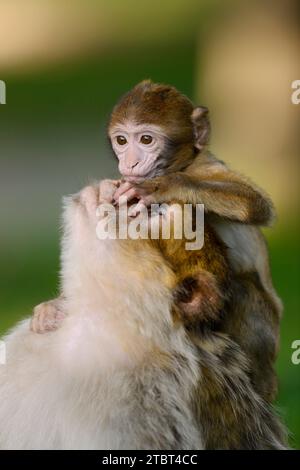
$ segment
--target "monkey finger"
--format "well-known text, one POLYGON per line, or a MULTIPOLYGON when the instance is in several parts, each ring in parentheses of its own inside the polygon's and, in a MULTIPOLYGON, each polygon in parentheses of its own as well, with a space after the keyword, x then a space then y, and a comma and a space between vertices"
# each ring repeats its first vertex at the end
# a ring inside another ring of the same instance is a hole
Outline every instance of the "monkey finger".
POLYGON ((34 333, 42 333, 44 332, 44 328, 41 328, 41 321, 40 314, 35 314, 32 318, 30 324, 30 330, 34 333))
POLYGON ((132 188, 132 187, 131 183, 127 182, 121 182, 119 186, 114 195, 114 200, 117 202, 121 195, 127 191, 132 188))
POLYGON ((156 203, 157 202, 155 197, 151 194, 149 195, 140 195, 140 199, 146 207, 148 207, 152 204, 156 203))
POLYGON ((30 325, 30 330, 35 333, 38 333, 38 324, 37 317, 35 316, 31 318, 30 325))
POLYGON ((96 214, 96 210, 98 206, 99 194, 99 188, 98 188, 94 186, 86 186, 80 193, 80 201, 81 203, 85 208, 87 212, 90 217, 94 217, 96 214))
POLYGON ((116 180, 110 180, 112 184, 114 184, 117 188, 121 185, 122 181, 123 180, 120 179, 116 180))
POLYGON ((113 203, 114 201, 114 195, 116 191, 116 190, 119 186, 120 182, 120 180, 112 180, 106 179, 108 180, 102 180, 99 184, 99 203, 107 202, 109 203, 113 203))
POLYGON ((136 217, 139 213, 143 212, 147 213, 147 207, 141 199, 138 203, 130 207, 128 211, 128 216, 132 218, 136 217))
POLYGON ((128 201, 130 201, 135 198, 139 198, 139 195, 136 189, 134 188, 130 188, 125 192, 121 194, 117 200, 118 203, 120 204, 125 203, 128 201))

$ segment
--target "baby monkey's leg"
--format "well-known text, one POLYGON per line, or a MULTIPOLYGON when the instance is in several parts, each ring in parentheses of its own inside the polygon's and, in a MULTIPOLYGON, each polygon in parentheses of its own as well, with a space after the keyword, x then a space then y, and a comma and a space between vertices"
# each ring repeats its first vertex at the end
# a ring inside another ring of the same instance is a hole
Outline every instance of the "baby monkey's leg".
MULTIPOLYGON (((59 297, 46 302, 41 303, 34 308, 33 315, 30 327, 33 332, 38 333, 46 333, 50 331, 53 331, 59 328, 66 315, 63 311, 63 295, 59 297)), ((106 203, 113 203, 114 199, 113 199, 115 192, 119 186, 120 182, 119 180, 111 180, 107 179, 100 182, 96 192, 90 191, 91 187, 84 188, 80 194, 81 202, 89 208, 89 211, 93 205, 90 200, 92 198, 96 208, 97 204, 106 203), (94 196, 96 193, 98 201, 94 201, 94 196)))

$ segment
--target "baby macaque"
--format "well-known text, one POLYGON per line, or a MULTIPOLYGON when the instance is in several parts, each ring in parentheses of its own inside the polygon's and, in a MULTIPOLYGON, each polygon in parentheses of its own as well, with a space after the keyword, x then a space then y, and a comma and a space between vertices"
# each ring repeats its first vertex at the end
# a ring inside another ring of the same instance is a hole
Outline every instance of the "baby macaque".
MULTIPOLYGON (((130 202, 139 201, 131 209, 131 216, 135 216, 144 208, 156 203, 204 204, 206 215, 205 230, 214 230, 219 243, 224 244, 231 271, 230 289, 228 289, 226 312, 219 316, 218 326, 214 321, 214 327, 227 334, 241 346, 251 364, 251 378, 256 389, 263 398, 270 402, 274 400, 277 390, 277 379, 273 368, 278 349, 279 335, 279 324, 282 308, 281 303, 272 285, 266 244, 258 226, 270 224, 274 217, 274 207, 264 192, 244 177, 229 169, 207 151, 210 129, 208 110, 200 106, 194 107, 190 100, 171 86, 156 84, 147 80, 140 83, 122 98, 113 110, 108 128, 109 138, 118 161, 122 179, 114 182, 110 196, 117 205, 121 196, 130 202)), ((60 303, 51 301, 36 307, 32 325, 32 330, 40 333, 57 327, 62 318, 60 303)), ((181 254, 172 259, 173 266, 188 275, 189 263, 185 264, 181 254)), ((202 326, 203 311, 199 312, 197 324, 194 315, 192 325, 202 326)), ((174 240, 169 240, 167 252, 175 251, 174 240)), ((212 265, 207 267, 208 272, 214 269, 212 265)))
MULTIPOLYGON (((285 444, 285 434, 278 420, 266 402, 255 392, 248 375, 249 363, 238 345, 223 334, 207 330, 203 335, 188 333, 185 323, 186 317, 202 310, 202 281, 210 289, 215 313, 222 308, 223 284, 230 271, 222 244, 215 243, 213 232, 207 231, 204 250, 199 250, 191 261, 189 277, 172 268, 172 257, 176 257, 167 243, 159 249, 162 240, 98 239, 97 226, 102 217, 95 211, 101 200, 98 186, 89 186, 77 195, 66 200, 61 261, 62 298, 59 306, 66 315, 60 327, 41 336, 29 330, 29 320, 23 321, 4 338, 7 350, 7 364, 0 367, 0 449, 156 449, 167 450, 212 448, 223 449, 282 449, 285 444), (210 273, 205 272, 208 265, 211 269, 210 273)), ((185 265, 190 254, 183 248, 185 240, 176 240, 185 265)), ((105 182, 106 190, 113 185, 105 182)))

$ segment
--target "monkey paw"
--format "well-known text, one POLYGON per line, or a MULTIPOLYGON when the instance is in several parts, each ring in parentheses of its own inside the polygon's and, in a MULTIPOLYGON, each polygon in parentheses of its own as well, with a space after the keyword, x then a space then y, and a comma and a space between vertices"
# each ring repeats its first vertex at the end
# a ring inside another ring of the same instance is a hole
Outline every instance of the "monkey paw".
POLYGON ((87 213, 91 218, 95 218, 96 214, 97 207, 99 206, 99 187, 96 185, 92 186, 88 186, 81 190, 79 194, 79 199, 81 204, 85 209, 87 213))
POLYGON ((58 329, 62 322, 65 317, 65 315, 58 307, 56 300, 51 300, 53 301, 44 302, 38 305, 34 308, 33 315, 31 322, 30 329, 35 333, 46 333, 58 329))
POLYGON ((151 192, 147 193, 150 186, 154 191, 154 186, 152 187, 150 183, 148 184, 149 188, 147 186, 146 189, 142 186, 148 182, 138 183, 139 184, 129 182, 124 180, 119 186, 115 192, 113 198, 115 203, 118 204, 120 203, 120 197, 124 198, 124 200, 129 202, 135 199, 139 201, 141 204, 138 209, 142 206, 149 207, 151 204, 156 202, 156 200, 151 192))
POLYGON ((97 184, 85 187, 79 194, 79 198, 80 202, 85 208, 88 214, 92 219, 95 218, 97 209, 99 205, 107 203, 112 204, 114 203, 114 195, 118 187, 119 187, 120 181, 116 180, 112 180, 106 179, 97 184))
POLYGON ((111 205, 114 201, 114 196, 121 183, 121 181, 120 180, 116 180, 104 179, 106 180, 102 180, 99 184, 99 203, 111 203, 111 205))

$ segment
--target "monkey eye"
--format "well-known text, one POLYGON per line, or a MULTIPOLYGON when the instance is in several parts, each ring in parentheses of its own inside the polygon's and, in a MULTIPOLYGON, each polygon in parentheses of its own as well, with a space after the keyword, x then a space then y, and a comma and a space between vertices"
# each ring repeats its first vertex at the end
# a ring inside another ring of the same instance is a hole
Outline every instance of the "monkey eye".
POLYGON ((127 139, 123 136, 122 135, 118 135, 116 138, 118 145, 125 145, 127 143, 127 139))
POLYGON ((140 139, 140 142, 145 145, 149 145, 153 140, 152 136, 148 135, 142 135, 140 139))

